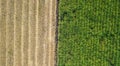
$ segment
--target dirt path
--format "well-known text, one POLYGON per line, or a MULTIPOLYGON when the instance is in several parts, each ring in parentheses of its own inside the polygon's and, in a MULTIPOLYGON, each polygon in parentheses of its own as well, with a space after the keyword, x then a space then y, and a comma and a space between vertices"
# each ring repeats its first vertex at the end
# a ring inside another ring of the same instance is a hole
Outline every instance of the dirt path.
POLYGON ((56 40, 55 42, 56 34, 56 6, 57 0, 18 0, 0 0, 0 66, 55 66, 55 52, 56 40))

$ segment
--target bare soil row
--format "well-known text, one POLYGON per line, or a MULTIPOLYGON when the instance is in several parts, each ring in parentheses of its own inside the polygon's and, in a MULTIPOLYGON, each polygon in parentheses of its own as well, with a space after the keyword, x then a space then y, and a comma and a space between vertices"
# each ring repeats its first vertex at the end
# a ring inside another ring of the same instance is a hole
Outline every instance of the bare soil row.
POLYGON ((55 53, 56 41, 56 3, 57 5, 56 0, 0 0, 0 66, 54 66, 56 63, 55 53))

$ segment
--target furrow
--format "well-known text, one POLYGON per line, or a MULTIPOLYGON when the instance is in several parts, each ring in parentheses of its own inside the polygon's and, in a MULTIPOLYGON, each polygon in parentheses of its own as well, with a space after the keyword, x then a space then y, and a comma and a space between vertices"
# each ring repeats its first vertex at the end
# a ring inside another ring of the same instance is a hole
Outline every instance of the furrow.
POLYGON ((21 30, 22 16, 22 0, 15 0, 14 7, 15 12, 14 13, 14 66, 21 66, 21 55, 22 57, 21 52, 21 30))
POLYGON ((36 14, 35 12, 36 16, 35 15, 36 19, 36 29, 35 27, 36 31, 36 35, 35 37, 36 41, 35 52, 35 66, 38 66, 38 60, 37 56, 38 52, 38 16, 39 10, 38 12, 39 6, 39 0, 36 0, 36 12, 35 10, 36 14))
POLYGON ((50 17, 49 22, 49 40, 48 38, 49 45, 48 43, 49 49, 49 55, 48 66, 51 66, 52 62, 51 59, 52 55, 51 52, 52 51, 51 47, 52 49, 51 44, 52 44, 51 41, 52 40, 51 33, 51 29, 52 25, 51 27, 52 23, 52 16, 53 18, 52 11, 52 3, 53 5, 52 1, 54 0, 50 0, 50 2, 49 2, 51 6, 49 6, 49 19, 50 17))
POLYGON ((34 0, 29 0, 29 59, 28 57, 29 65, 27 66, 35 66, 35 49, 36 43, 35 36, 36 36, 35 33, 36 35, 35 31, 36 25, 35 12, 35 7, 36 1, 34 0))
POLYGON ((13 17, 14 13, 14 0, 9 0, 5 2, 7 2, 7 6, 6 13, 7 11, 6 16, 7 16, 6 19, 6 66, 13 66, 14 62, 14 55, 13 57, 14 53, 14 15, 13 17))
POLYGON ((45 33, 44 34, 44 38, 43 51, 44 51, 43 56, 43 66, 48 66, 48 63, 47 63, 49 59, 49 55, 47 54, 49 54, 48 49, 49 51, 49 46, 48 41, 49 35, 48 31, 49 33, 49 28, 48 30, 49 24, 48 26, 49 22, 49 15, 48 17, 49 13, 49 0, 45 0, 45 2, 44 7, 45 5, 44 12, 45 10, 44 15, 44 27, 45 33))
POLYGON ((6 0, 0 0, 0 66, 6 66, 6 0))
POLYGON ((22 47, 21 45, 22 49, 22 66, 28 66, 28 40, 29 36, 28 33, 29 35, 28 30, 28 25, 29 21, 28 23, 28 18, 29 12, 28 14, 29 8, 29 3, 28 5, 29 1, 30 0, 23 0, 22 10, 23 8, 22 13, 22 33, 21 37, 23 37, 21 39, 22 43, 21 41, 22 47))
POLYGON ((45 30, 44 25, 44 12, 43 7, 44 9, 44 2, 46 1, 42 0, 37 0, 39 1, 37 5, 38 10, 35 12, 37 12, 36 21, 37 19, 36 23, 37 21, 36 26, 37 24, 36 28, 37 26, 36 31, 37 31, 36 40, 37 38, 36 43, 36 64, 37 62, 36 66, 44 66, 43 63, 44 57, 43 59, 44 55, 44 51, 43 46, 44 42, 43 44, 44 40, 44 38, 43 40, 45 32, 44 28, 45 30))
POLYGON ((56 0, 48 0, 50 1, 49 4, 50 2, 49 9, 49 19, 50 17, 49 22, 49 28, 48 26, 49 30, 49 41, 48 39, 49 45, 49 52, 48 50, 49 54, 49 58, 48 65, 50 66, 54 66, 55 64, 55 53, 56 39, 56 2, 57 4, 56 0))

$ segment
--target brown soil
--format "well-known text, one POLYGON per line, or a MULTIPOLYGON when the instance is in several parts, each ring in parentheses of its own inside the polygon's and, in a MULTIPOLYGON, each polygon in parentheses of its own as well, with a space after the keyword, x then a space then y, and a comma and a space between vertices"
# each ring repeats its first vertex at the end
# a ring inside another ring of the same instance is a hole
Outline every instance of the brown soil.
POLYGON ((0 0, 0 66, 55 66, 56 62, 55 54, 56 42, 56 8, 57 3, 56 0, 0 0))

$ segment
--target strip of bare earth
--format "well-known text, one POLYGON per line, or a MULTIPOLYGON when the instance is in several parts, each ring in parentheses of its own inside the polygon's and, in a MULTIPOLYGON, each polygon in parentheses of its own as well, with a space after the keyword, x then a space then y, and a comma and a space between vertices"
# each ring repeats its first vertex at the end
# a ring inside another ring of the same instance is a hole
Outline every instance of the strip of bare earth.
POLYGON ((6 0, 0 0, 0 66, 6 66, 6 0))
POLYGON ((56 62, 55 55, 56 37, 56 6, 57 0, 18 0, 20 1, 14 0, 0 0, 0 66, 55 66, 56 62))

